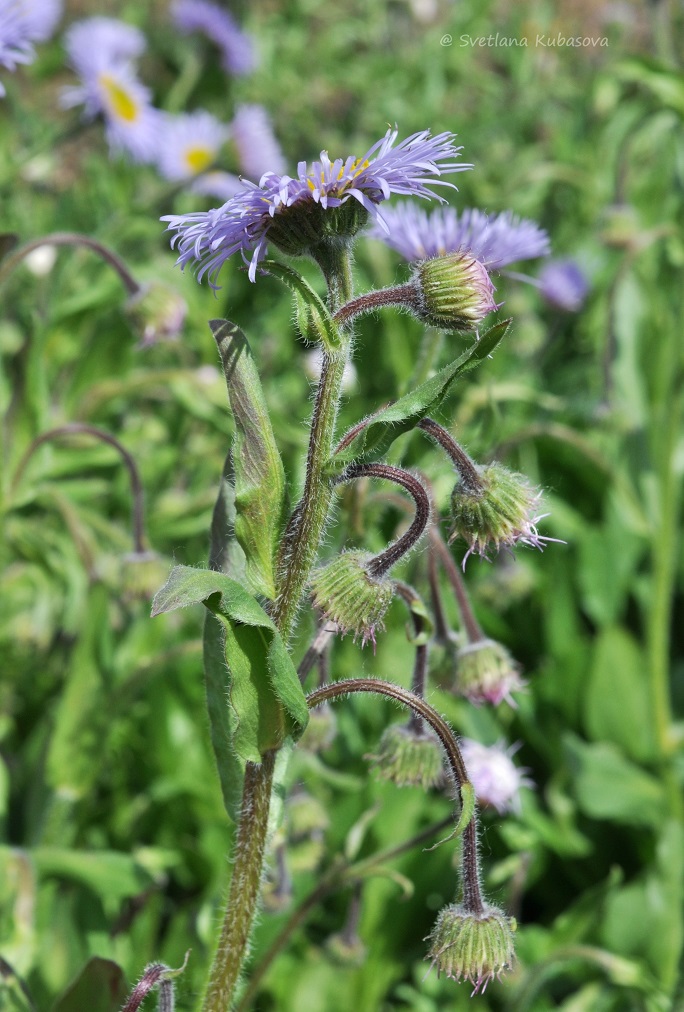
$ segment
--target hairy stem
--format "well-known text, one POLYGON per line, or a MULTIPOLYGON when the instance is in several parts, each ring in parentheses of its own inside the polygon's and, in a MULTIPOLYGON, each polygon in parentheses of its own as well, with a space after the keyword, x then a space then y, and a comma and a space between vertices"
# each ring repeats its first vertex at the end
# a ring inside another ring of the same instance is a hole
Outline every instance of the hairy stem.
POLYGON ((414 499, 416 510, 414 518, 407 531, 384 551, 375 557, 368 565, 368 573, 375 577, 381 577, 406 554, 413 548, 425 531, 430 518, 430 500, 421 482, 413 475, 399 468, 384 464, 351 464, 338 479, 339 483, 363 477, 374 477, 392 481, 406 489, 414 499))
POLYGON ((416 306, 416 289, 414 284, 410 282, 403 285, 377 290, 361 295, 343 305, 334 315, 334 319, 337 324, 344 326, 358 316, 384 307, 401 305, 413 308, 416 306))
POLYGON ((430 418, 424 418, 415 426, 424 431, 443 448, 452 461, 460 477, 463 487, 469 492, 475 494, 483 490, 482 482, 474 463, 471 459, 453 438, 447 430, 430 418))
POLYGON ((381 851, 353 864, 338 861, 332 866, 314 888, 297 906, 292 912, 281 930, 273 941, 253 974, 245 991, 236 1008, 236 1012, 246 1012, 250 1007, 267 972, 294 932, 305 920, 309 913, 331 894, 348 884, 367 877, 369 872, 376 864, 380 866, 421 844, 440 832, 451 823, 453 819, 449 816, 439 822, 428 827, 413 837, 399 844, 381 851))
POLYGON ((203 1006, 204 1012, 226 1012, 230 1007, 243 962, 247 953, 252 924, 260 890, 275 760, 275 752, 268 752, 260 765, 249 761, 246 765, 243 795, 243 804, 234 847, 235 858, 226 913, 214 959, 203 1006))
MULTIPOLYGON (((357 692, 385 695, 406 706, 419 715, 431 726, 444 748, 451 773, 462 794, 464 786, 470 784, 457 740, 448 724, 435 709, 423 699, 397 685, 380 679, 358 678, 330 683, 315 690, 306 697, 310 708, 326 701, 357 692)), ((467 912, 480 916, 484 911, 484 905, 480 888, 476 817, 474 813, 463 831, 462 873, 463 905, 467 912)))
MULTIPOLYGON (((322 370, 312 417, 303 496, 294 513, 287 536, 287 549, 281 562, 278 578, 278 596, 273 609, 272 617, 286 643, 291 639, 298 610, 325 527, 332 498, 332 485, 322 474, 334 444, 334 433, 344 370, 350 351, 350 340, 342 349, 334 354, 324 353, 322 370)), ((231 1008, 236 985, 247 954, 249 939, 257 907, 268 829, 268 820, 273 782, 275 753, 268 753, 261 764, 247 763, 243 791, 241 815, 237 829, 235 848, 236 857, 225 916, 203 1004, 203 1012, 226 1012, 231 1008)), ((342 246, 322 264, 328 285, 330 306, 333 311, 351 294, 351 255, 348 248, 342 246)))

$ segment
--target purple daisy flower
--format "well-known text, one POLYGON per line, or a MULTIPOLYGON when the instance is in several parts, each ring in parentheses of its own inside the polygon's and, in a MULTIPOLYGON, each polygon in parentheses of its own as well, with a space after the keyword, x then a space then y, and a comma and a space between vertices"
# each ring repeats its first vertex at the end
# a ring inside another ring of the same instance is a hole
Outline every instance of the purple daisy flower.
POLYGON ((412 135, 394 147, 398 130, 390 130, 361 157, 331 160, 325 150, 309 168, 305 162, 299 162, 296 178, 268 172, 262 177, 258 186, 250 183, 220 208, 203 213, 164 217, 169 229, 177 233, 171 244, 179 249, 178 263, 182 268, 192 261, 197 261, 199 280, 208 273, 211 284, 224 261, 238 251, 249 266, 249 278, 254 282, 258 264, 265 256, 268 242, 273 241, 290 255, 301 255, 322 238, 323 219, 306 220, 313 209, 328 211, 340 207, 352 199, 368 214, 382 223, 377 206, 395 193, 429 198, 437 196, 432 187, 454 185, 435 177, 472 168, 455 160, 461 149, 454 146, 454 135, 447 132, 431 137, 427 130, 412 135), (304 236, 307 225, 310 231, 304 236))
POLYGON ((538 277, 537 284, 544 298, 553 306, 571 312, 576 312, 581 308, 589 290, 589 284, 584 274, 577 263, 571 259, 552 261, 545 265, 538 277))
MULTIPOLYGON (((62 14, 62 0, 0 0, 0 65, 11 71, 15 70, 18 65, 31 63, 34 58, 35 53, 32 43, 46 40, 51 36, 62 14)), ((4 96, 5 90, 0 82, 0 96, 4 96)))
POLYGON ((259 104, 246 104, 238 106, 231 126, 232 138, 237 150, 241 172, 252 181, 258 181, 267 170, 280 175, 285 172, 285 160, 279 145, 274 135, 270 119, 265 109, 259 104))
POLYGON ((455 252, 467 253, 491 269, 497 269, 514 262, 546 255, 549 251, 548 234, 533 221, 522 219, 508 211, 489 216, 477 209, 467 209, 459 213, 451 207, 439 208, 429 213, 407 202, 390 208, 382 213, 390 232, 384 232, 375 222, 368 237, 380 239, 409 261, 418 261, 455 252))
POLYGON ((490 747, 464 737, 460 742, 462 756, 479 804, 493 807, 500 814, 511 812, 520 813, 520 790, 522 786, 533 787, 533 782, 526 775, 527 769, 518 767, 512 762, 512 757, 519 748, 519 744, 505 748, 501 743, 490 747))
POLYGON ((222 65, 226 71, 235 74, 247 74, 255 68, 257 62, 251 37, 243 31, 229 13, 209 0, 176 0, 171 9, 172 18, 179 29, 184 32, 200 31, 215 43, 222 51, 222 65))
POLYGON ((208 112, 201 110, 187 114, 174 116, 162 114, 161 127, 163 138, 157 157, 157 166, 164 177, 170 180, 182 180, 191 178, 209 167, 215 160, 220 149, 230 134, 230 129, 208 112))

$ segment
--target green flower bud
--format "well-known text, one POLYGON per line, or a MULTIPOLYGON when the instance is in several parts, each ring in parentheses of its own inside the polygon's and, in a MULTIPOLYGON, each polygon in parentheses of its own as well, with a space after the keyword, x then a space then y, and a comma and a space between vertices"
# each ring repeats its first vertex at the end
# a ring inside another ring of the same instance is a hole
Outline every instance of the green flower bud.
POLYGON ((493 906, 486 906, 481 914, 475 914, 456 904, 452 904, 442 909, 429 939, 430 945, 427 957, 437 969, 438 975, 444 974, 457 982, 468 980, 473 986, 472 996, 485 989, 490 980, 500 977, 501 973, 511 968, 515 960, 513 933, 516 927, 515 920, 506 916, 501 910, 493 906))
POLYGON ((372 761, 375 773, 378 778, 390 781, 399 786, 420 786, 425 790, 442 785, 444 780, 443 755, 439 741, 428 731, 417 731, 406 725, 392 725, 385 730, 380 741, 377 754, 365 757, 372 761))
POLYGON ((187 305, 184 299, 171 287, 161 282, 155 281, 141 286, 139 290, 127 300, 125 307, 126 314, 133 328, 141 338, 141 347, 147 347, 161 340, 176 339, 181 332, 187 312, 187 305))
POLYGON ((427 324, 441 329, 470 331, 475 330, 480 322, 498 307, 493 298, 494 287, 484 266, 470 255, 458 252, 454 252, 420 262, 414 266, 413 280, 420 294, 420 315, 427 324))
POLYGON ((455 691, 477 705, 484 703, 497 705, 504 700, 511 702, 510 693, 523 687, 524 683, 520 677, 518 666, 504 646, 494 640, 482 639, 468 644, 459 649, 456 655, 456 678, 455 691))
POLYGON ((288 844, 288 864, 292 873, 310 872, 318 868, 325 854, 325 834, 330 822, 328 814, 322 804, 314 797, 306 791, 299 791, 291 796, 286 803, 286 824, 288 844))
POLYGON ((363 551, 348 551, 339 555, 328 565, 314 573, 311 583, 314 606, 320 610, 328 620, 334 622, 343 635, 351 631, 355 636, 361 636, 363 646, 370 639, 374 644, 376 630, 382 627, 382 620, 395 594, 394 582, 385 576, 375 577, 368 572, 368 564, 373 561, 373 556, 363 551))
POLYGON ((533 489, 522 475, 510 471, 497 462, 483 466, 475 466, 479 481, 479 488, 469 481, 460 480, 453 490, 451 500, 451 515, 452 527, 449 537, 450 543, 458 537, 463 538, 469 545, 463 564, 471 553, 476 553, 485 559, 489 550, 493 548, 498 551, 503 547, 511 548, 519 542, 543 550, 544 542, 554 540, 539 535, 535 525, 544 515, 537 514, 541 493, 533 489))

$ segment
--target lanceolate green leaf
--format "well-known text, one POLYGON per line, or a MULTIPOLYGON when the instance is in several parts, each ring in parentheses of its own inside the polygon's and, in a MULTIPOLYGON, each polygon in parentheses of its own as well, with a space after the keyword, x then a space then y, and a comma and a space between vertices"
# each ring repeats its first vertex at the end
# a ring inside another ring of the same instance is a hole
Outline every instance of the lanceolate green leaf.
POLYGON ((244 761, 259 762, 268 750, 280 748, 288 738, 298 739, 308 723, 307 703, 294 666, 278 630, 256 600, 239 583, 220 573, 180 566, 173 569, 167 582, 154 598, 152 614, 156 615, 202 601, 223 625, 225 636, 225 692, 235 717, 231 724, 233 750, 244 761))
POLYGON ((267 260, 260 263, 260 269, 266 271, 281 280, 290 287, 294 294, 298 328, 305 339, 313 343, 321 343, 327 352, 335 352, 343 345, 339 331, 323 301, 305 279, 293 269, 275 261, 267 260))
POLYGON ((330 475, 338 475, 349 462, 364 463, 374 461, 382 457, 395 439, 401 434, 414 428, 421 419, 435 412, 457 378, 478 365, 493 352, 503 338, 511 321, 505 320, 491 328, 458 358, 417 388, 374 415, 329 462, 330 475))
POLYGON ((221 355, 235 427, 233 450, 235 522, 235 535, 246 556, 246 576, 254 591, 272 600, 276 595, 274 561, 284 518, 284 502, 285 486, 284 473, 258 375, 247 340, 241 330, 229 321, 213 320, 210 325, 221 355))

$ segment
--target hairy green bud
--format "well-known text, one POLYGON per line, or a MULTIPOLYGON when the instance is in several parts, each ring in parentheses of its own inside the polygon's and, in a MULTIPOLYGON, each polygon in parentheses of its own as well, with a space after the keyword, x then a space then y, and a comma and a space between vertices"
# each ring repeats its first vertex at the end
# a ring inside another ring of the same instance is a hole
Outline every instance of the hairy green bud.
POLYGON ((462 905, 450 904, 440 912, 435 926, 429 938, 430 946, 427 957, 438 972, 458 982, 468 980, 473 986, 473 995, 484 991, 490 980, 500 977, 501 973, 511 968, 515 960, 513 937, 516 925, 514 919, 508 917, 497 907, 486 905, 480 914, 469 912, 462 905))
POLYGON ((469 475, 465 481, 462 477, 453 490, 451 500, 451 516, 452 526, 449 537, 450 543, 458 537, 464 538, 469 547, 463 562, 474 552, 485 558, 491 549, 498 551, 503 547, 511 548, 520 543, 542 550, 546 541, 553 540, 539 535, 535 525, 544 515, 537 514, 541 493, 530 486, 524 476, 511 471, 496 462, 483 466, 474 466, 479 480, 476 486, 469 475))
POLYGON ((126 301, 125 311, 129 321, 136 333, 141 337, 141 347, 150 346, 161 340, 171 340, 177 338, 181 333, 187 312, 187 304, 174 288, 161 282, 157 281, 141 285, 140 289, 126 301))
POLYGON ((480 322, 498 307, 493 298, 494 287, 484 265, 466 253, 454 252, 420 262, 414 267, 413 280, 420 294, 420 316, 427 324, 441 329, 469 331, 475 330, 480 322))
POLYGON ((374 644, 376 630, 382 627, 382 620, 395 594, 394 582, 384 575, 379 577, 371 575, 368 568, 374 557, 368 553, 360 551, 349 551, 341 554, 325 567, 314 573, 311 583, 314 606, 320 610, 328 620, 334 622, 343 635, 349 632, 361 637, 363 646, 370 639, 374 644))

